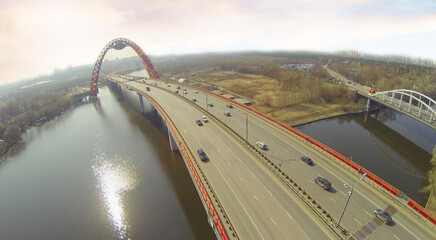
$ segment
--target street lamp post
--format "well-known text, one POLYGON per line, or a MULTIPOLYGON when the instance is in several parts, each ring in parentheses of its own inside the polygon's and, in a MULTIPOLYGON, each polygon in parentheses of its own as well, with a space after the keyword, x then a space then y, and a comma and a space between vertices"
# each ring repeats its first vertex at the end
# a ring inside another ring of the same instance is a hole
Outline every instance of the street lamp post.
POLYGON ((345 188, 351 188, 350 193, 349 191, 347 201, 346 203, 343 210, 339 220, 337 224, 337 226, 338 228, 341 221, 346 209, 353 192, 354 188, 354 185, 358 183, 358 182, 363 180, 367 175, 367 173, 365 173, 360 179, 356 181, 353 185, 345 184, 344 185, 345 188))
POLYGON ((246 140, 248 143, 248 115, 246 112, 246 140))
POLYGON ((206 91, 206 108, 208 113, 208 98, 207 95, 208 97, 207 93, 206 91))

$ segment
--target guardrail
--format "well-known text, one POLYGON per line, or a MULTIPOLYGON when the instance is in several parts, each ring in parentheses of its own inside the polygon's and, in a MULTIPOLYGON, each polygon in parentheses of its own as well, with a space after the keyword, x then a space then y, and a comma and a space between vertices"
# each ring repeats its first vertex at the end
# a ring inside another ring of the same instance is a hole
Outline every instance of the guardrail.
POLYGON ((156 108, 161 114, 164 119, 170 128, 170 130, 174 135, 175 140, 178 144, 180 152, 186 160, 197 185, 208 208, 218 229, 221 239, 228 240, 229 236, 224 228, 221 220, 218 216, 219 213, 216 211, 207 191, 206 187, 204 186, 200 177, 200 175, 203 179, 216 202, 224 219, 227 224, 228 228, 232 233, 230 236, 232 236, 236 239, 239 239, 224 210, 221 205, 219 200, 201 169, 193 156, 192 152, 187 148, 185 147, 186 143, 172 121, 158 103, 150 96, 145 92, 141 90, 131 86, 127 86, 125 83, 116 81, 117 83, 135 90, 135 91, 148 98, 149 101, 153 103, 156 108), (199 175, 198 170, 200 173, 199 175))
POLYGON ((288 125, 269 116, 262 112, 240 103, 232 99, 229 99, 221 95, 196 86, 189 86, 192 88, 205 92, 232 103, 242 108, 259 116, 268 122, 280 127, 280 129, 284 130, 294 136, 296 136, 301 140, 317 148, 321 152, 327 155, 349 167, 349 169, 362 174, 367 174, 367 177, 374 185, 379 187, 388 193, 404 206, 409 207, 413 212, 417 213, 419 217, 429 221, 432 225, 433 229, 436 225, 436 215, 431 213, 431 212, 423 207, 415 201, 381 178, 354 162, 350 159, 335 151, 327 146, 303 133, 288 125), (403 200, 408 200, 405 205, 403 200))
MULTIPOLYGON (((296 194, 306 205, 310 209, 331 229, 333 233, 341 239, 347 239, 351 240, 355 239, 348 231, 341 226, 337 226, 337 222, 329 212, 324 208, 312 197, 300 186, 288 175, 269 159, 260 151, 256 147, 252 145, 236 132, 228 126, 223 122, 213 115, 209 114, 204 108, 198 105, 186 98, 176 94, 180 98, 185 101, 193 105, 199 109, 212 120, 212 119, 218 123, 221 128, 228 132, 238 141, 247 146, 250 151, 255 157, 284 183, 286 187, 296 194)), ((161 89, 168 92, 173 93, 173 92, 163 87, 157 86, 161 89)))

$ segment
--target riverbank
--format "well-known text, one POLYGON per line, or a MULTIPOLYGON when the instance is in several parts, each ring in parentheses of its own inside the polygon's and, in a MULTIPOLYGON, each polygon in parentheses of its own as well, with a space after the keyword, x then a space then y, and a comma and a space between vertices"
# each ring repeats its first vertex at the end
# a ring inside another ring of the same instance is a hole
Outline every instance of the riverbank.
POLYGON ((266 113, 272 117, 287 124, 291 126, 296 126, 306 124, 312 122, 340 116, 345 115, 353 114, 362 113, 362 107, 358 104, 349 104, 344 106, 337 104, 323 104, 321 105, 317 104, 303 103, 297 105, 278 110, 268 109, 264 107, 260 107, 259 110, 266 113))

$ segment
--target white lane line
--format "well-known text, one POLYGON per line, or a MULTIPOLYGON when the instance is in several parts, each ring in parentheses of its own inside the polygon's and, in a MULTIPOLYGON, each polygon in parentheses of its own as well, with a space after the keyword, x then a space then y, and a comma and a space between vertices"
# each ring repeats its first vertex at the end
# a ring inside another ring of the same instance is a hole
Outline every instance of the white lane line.
POLYGON ((338 192, 342 193, 345 197, 346 195, 344 192, 340 191, 338 192))
POLYGON ((369 212, 365 210, 365 214, 366 213, 370 216, 372 216, 369 212))
POLYGON ((312 184, 313 184, 315 183, 311 180, 307 180, 312 184))
POLYGON ((288 216, 292 219, 294 218, 290 215, 290 213, 289 212, 286 212, 288 216))
POLYGON ((266 239, 264 237, 257 226, 254 222, 247 210, 244 206, 239 198, 236 194, 233 189, 230 185, 227 180, 219 169, 213 161, 212 163, 215 167, 221 176, 224 181, 225 181, 228 186, 230 190, 236 198, 244 211, 247 215, 255 228, 262 239, 266 239))
POLYGON ((400 240, 400 238, 398 238, 394 233, 393 235, 396 239, 400 240))
POLYGON ((288 153, 289 153, 289 151, 285 149, 283 150, 288 153))
POLYGON ((268 190, 268 193, 272 196, 274 195, 268 190))
POLYGON ((296 167, 291 164, 289 165, 293 168, 294 168, 296 167))
POLYGON ((359 221, 355 218, 353 219, 356 221, 361 225, 362 225, 360 221, 359 221))
POLYGON ((336 202, 331 196, 330 198, 335 204, 336 202))
POLYGON ((257 178, 255 174, 252 172, 250 173, 256 178, 257 178))
POLYGON ((240 181, 244 182, 243 181, 243 180, 241 176, 239 176, 240 181))
POLYGON ((274 218, 270 218, 271 220, 274 224, 275 225, 277 226, 276 222, 272 219, 274 218))
POLYGON ((258 201, 257 197, 253 194, 254 199, 257 201, 258 201))
POLYGON ((402 224, 396 220, 395 223, 400 225, 412 235, 417 239, 421 239, 417 236, 402 224))
POLYGON ((231 166, 230 162, 227 162, 227 165, 230 166, 231 166))

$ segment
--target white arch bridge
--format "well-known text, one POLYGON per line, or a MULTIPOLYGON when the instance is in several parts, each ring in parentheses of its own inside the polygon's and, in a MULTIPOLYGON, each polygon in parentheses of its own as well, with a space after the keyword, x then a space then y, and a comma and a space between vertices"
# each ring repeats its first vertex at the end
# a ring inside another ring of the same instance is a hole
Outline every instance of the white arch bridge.
MULTIPOLYGON (((410 116, 436 129, 436 101, 429 97, 421 93, 412 90, 402 89, 398 89, 396 90, 383 91, 373 94, 369 94, 367 97, 372 100, 405 114, 410 116)), ((370 101, 368 101, 368 106, 370 105, 370 101)))

